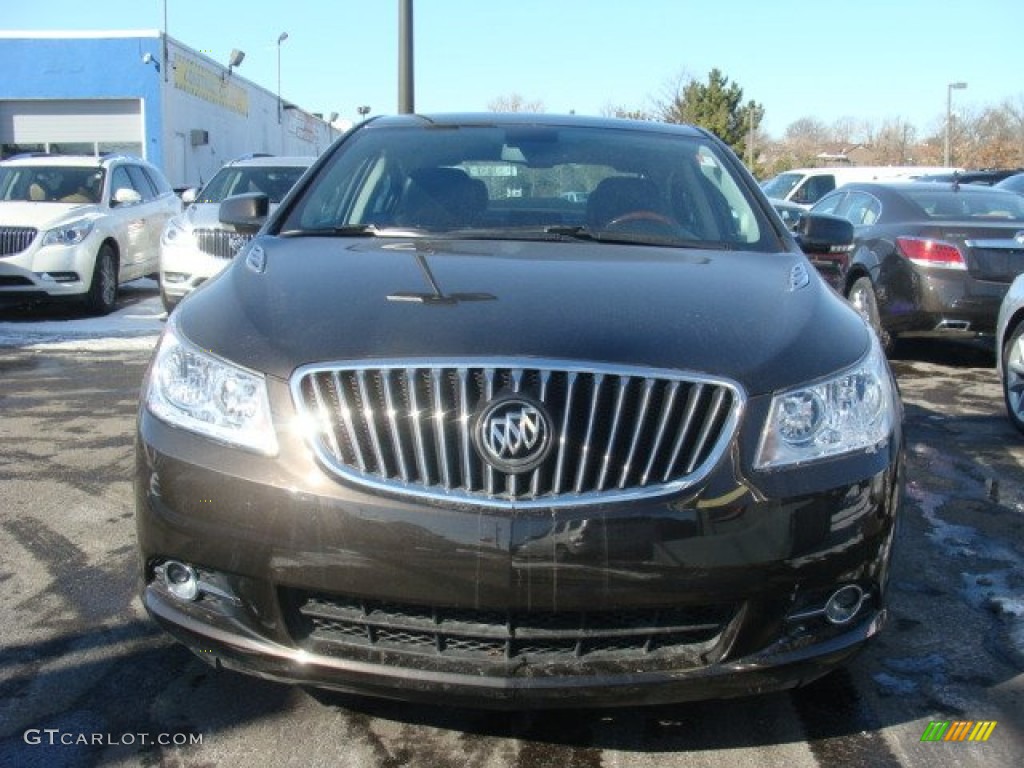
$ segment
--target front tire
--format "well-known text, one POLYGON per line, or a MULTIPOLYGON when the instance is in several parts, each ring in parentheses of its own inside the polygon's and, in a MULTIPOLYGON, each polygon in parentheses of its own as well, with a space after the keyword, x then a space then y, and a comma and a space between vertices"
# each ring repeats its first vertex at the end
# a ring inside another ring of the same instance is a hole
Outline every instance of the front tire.
POLYGON ((117 272, 118 268, 116 253, 110 245, 105 243, 100 248, 95 261, 90 288, 85 300, 86 311, 94 315, 107 315, 115 309, 118 286, 117 272))
POLYGON ((892 335, 882 327, 876 293, 869 277, 859 277, 852 285, 847 295, 848 301, 868 323, 874 331, 880 342, 883 349, 887 354, 891 352, 893 344, 892 335))
POLYGON ((1018 430, 1024 433, 1024 321, 1020 321, 1009 337, 1003 348, 1002 361, 1002 385, 1007 412, 1011 421, 1018 430))

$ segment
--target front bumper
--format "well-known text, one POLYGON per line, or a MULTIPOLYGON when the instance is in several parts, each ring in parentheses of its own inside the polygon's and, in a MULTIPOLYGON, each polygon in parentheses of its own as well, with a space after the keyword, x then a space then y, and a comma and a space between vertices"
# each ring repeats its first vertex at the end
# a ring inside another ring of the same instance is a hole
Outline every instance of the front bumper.
POLYGON ((180 299, 228 266, 230 259, 221 258, 202 252, 196 247, 185 247, 162 244, 160 259, 160 282, 163 293, 169 298, 180 299))
POLYGON ((777 478, 768 495, 737 482, 733 456, 688 495, 618 505, 521 511, 415 503, 345 486, 326 475, 298 437, 280 433, 281 454, 272 460, 222 446, 165 425, 142 409, 137 447, 136 502, 144 605, 161 626, 210 663, 263 677, 392 698, 500 708, 565 707, 660 703, 751 694, 808 683, 851 657, 884 623, 887 574, 902 486, 900 435, 886 450, 813 472, 832 485, 818 488, 777 478), (170 558, 193 566, 221 591, 191 602, 173 598, 155 570, 170 558), (854 619, 841 626, 830 625, 816 610, 838 586, 853 583, 867 595, 854 619), (573 548, 558 547, 568 529, 573 531, 573 548), (310 603, 329 606, 311 619, 310 603))
POLYGON ((17 299, 55 298, 65 296, 80 296, 88 291, 95 262, 95 254, 98 250, 98 243, 90 236, 80 243, 73 246, 52 245, 40 248, 38 236, 29 249, 16 254, 0 257, 0 299, 12 300, 17 299))

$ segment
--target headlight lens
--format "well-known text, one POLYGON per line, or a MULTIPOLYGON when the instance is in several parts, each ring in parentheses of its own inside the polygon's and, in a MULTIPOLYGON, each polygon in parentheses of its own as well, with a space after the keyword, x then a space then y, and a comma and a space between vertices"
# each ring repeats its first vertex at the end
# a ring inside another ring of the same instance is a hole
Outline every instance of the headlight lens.
POLYGON ((146 394, 146 405, 155 416, 175 426, 266 455, 276 455, 278 447, 271 417, 265 378, 261 375, 231 364, 199 349, 185 340, 173 320, 169 320, 154 361, 146 394))
POLYGON ((93 221, 89 219, 80 219, 49 230, 44 235, 41 242, 41 246, 58 245, 77 245, 86 239, 93 227, 93 221))
POLYGON ((768 469, 798 464, 856 451, 873 451, 890 436, 896 418, 897 398, 884 354, 872 333, 871 350, 859 363, 834 377, 808 386, 779 393, 774 396, 755 460, 755 469, 768 469))
POLYGON ((178 219, 172 218, 168 222, 163 231, 161 239, 161 244, 167 246, 188 246, 194 243, 194 237, 191 231, 184 228, 178 219))

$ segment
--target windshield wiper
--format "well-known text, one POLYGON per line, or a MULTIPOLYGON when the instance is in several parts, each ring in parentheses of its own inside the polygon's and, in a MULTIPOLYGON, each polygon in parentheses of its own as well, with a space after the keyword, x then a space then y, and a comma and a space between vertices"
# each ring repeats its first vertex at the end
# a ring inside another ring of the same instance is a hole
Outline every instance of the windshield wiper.
POLYGON ((404 228, 380 228, 373 224, 364 225, 349 225, 334 227, 284 230, 278 234, 283 237, 368 237, 391 236, 403 236, 421 234, 417 231, 404 228))

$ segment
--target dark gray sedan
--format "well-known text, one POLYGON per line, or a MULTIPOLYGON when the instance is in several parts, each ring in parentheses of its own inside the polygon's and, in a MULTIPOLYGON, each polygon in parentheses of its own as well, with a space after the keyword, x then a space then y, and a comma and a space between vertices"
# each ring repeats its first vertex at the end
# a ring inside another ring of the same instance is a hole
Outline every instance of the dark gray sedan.
MULTIPOLYGON (((902 494, 902 412, 893 378, 879 343, 862 318, 824 283, 742 164, 715 136, 693 127, 589 118, 492 114, 381 117, 358 125, 321 156, 277 211, 258 193, 223 201, 220 219, 255 235, 224 271, 192 292, 170 317, 145 382, 138 423, 135 487, 143 604, 156 621, 210 663, 274 679, 428 702, 516 708, 652 703, 755 693, 807 683, 848 659, 885 624, 889 567, 902 494)), ((841 219, 808 215, 796 235, 806 252, 847 247, 853 228, 841 219)))
POLYGON ((952 336, 993 336, 1000 304, 1016 274, 1024 273, 1024 198, 1008 191, 978 185, 906 182, 848 184, 823 198, 811 211, 840 216, 854 224, 854 249, 843 257, 836 286, 870 322, 887 348, 897 334, 952 336))

